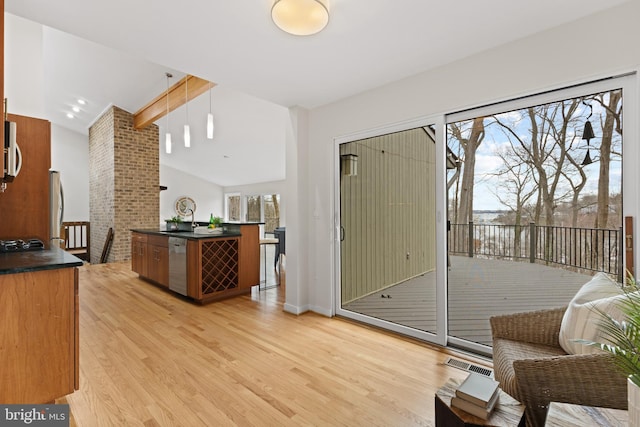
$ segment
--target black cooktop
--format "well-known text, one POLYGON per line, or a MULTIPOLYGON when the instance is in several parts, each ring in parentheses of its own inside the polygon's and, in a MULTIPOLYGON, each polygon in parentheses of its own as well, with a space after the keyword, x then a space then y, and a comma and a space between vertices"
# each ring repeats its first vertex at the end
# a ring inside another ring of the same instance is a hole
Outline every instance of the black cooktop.
POLYGON ((30 251, 41 250, 45 249, 44 243, 40 240, 35 238, 31 238, 27 239, 20 239, 4 240, 0 240, 0 252, 17 252, 30 251))

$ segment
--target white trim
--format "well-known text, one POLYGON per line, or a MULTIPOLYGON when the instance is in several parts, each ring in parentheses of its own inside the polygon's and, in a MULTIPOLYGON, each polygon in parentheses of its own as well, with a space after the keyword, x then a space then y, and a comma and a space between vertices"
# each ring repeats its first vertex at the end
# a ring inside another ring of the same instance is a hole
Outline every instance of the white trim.
POLYGON ((286 303, 282 306, 284 311, 295 315, 299 315, 306 312, 310 310, 308 305, 298 306, 292 304, 286 303))
POLYGON ((328 310, 324 308, 314 305, 308 307, 308 310, 321 315, 328 317, 333 317, 334 315, 333 310, 330 309, 328 310))

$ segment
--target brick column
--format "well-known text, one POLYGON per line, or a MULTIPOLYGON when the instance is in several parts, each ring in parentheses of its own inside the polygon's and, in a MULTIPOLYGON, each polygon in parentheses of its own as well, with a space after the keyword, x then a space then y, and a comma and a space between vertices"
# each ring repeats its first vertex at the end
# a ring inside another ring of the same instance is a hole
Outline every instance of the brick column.
POLYGON ((91 249, 91 263, 99 263, 109 227, 114 229, 114 238, 107 262, 121 261, 130 259, 131 243, 131 228, 157 228, 159 224, 159 133, 157 125, 152 125, 142 130, 135 130, 133 126, 133 115, 117 107, 112 107, 89 128, 90 197, 91 249))

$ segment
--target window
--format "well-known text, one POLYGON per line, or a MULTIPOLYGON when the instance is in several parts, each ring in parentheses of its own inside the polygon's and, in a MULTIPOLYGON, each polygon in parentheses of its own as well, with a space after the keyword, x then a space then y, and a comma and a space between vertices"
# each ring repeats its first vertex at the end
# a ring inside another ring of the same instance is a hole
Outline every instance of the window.
POLYGON ((232 222, 237 222, 241 221, 241 207, 240 200, 241 202, 241 197, 239 193, 225 194, 225 216, 227 221, 232 222))

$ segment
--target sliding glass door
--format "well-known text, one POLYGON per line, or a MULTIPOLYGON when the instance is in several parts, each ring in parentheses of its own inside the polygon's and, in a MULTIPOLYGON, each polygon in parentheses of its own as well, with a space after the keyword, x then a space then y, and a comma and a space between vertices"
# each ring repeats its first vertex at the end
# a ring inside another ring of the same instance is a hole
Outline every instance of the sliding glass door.
POLYGON ((339 168, 339 257, 340 272, 339 300, 337 311, 341 314, 433 341, 438 341, 437 280, 438 267, 436 206, 437 192, 436 179, 438 167, 435 124, 426 124, 339 143, 337 149, 339 168))
POLYGON ((625 236, 625 222, 637 212, 640 202, 635 186, 639 179, 635 168, 623 168, 623 159, 639 159, 639 147, 624 141, 634 141, 637 130, 633 122, 624 118, 637 116, 635 76, 625 76, 543 93, 422 121, 400 124, 336 140, 336 307, 337 314, 433 342, 462 348, 481 354, 491 355, 490 316, 566 305, 578 289, 597 272, 604 272, 621 281, 631 259, 637 259, 625 236))
POLYGON ((597 272, 604 272, 621 282, 624 278, 624 263, 622 162, 626 147, 623 142, 623 104, 627 104, 628 91, 624 91, 625 79, 621 78, 566 89, 451 115, 447 119, 447 151, 455 157, 457 166, 448 172, 448 217, 450 224, 447 242, 449 256, 447 325, 449 343, 483 353, 490 353, 491 340, 490 316, 566 306, 578 290, 597 272))

